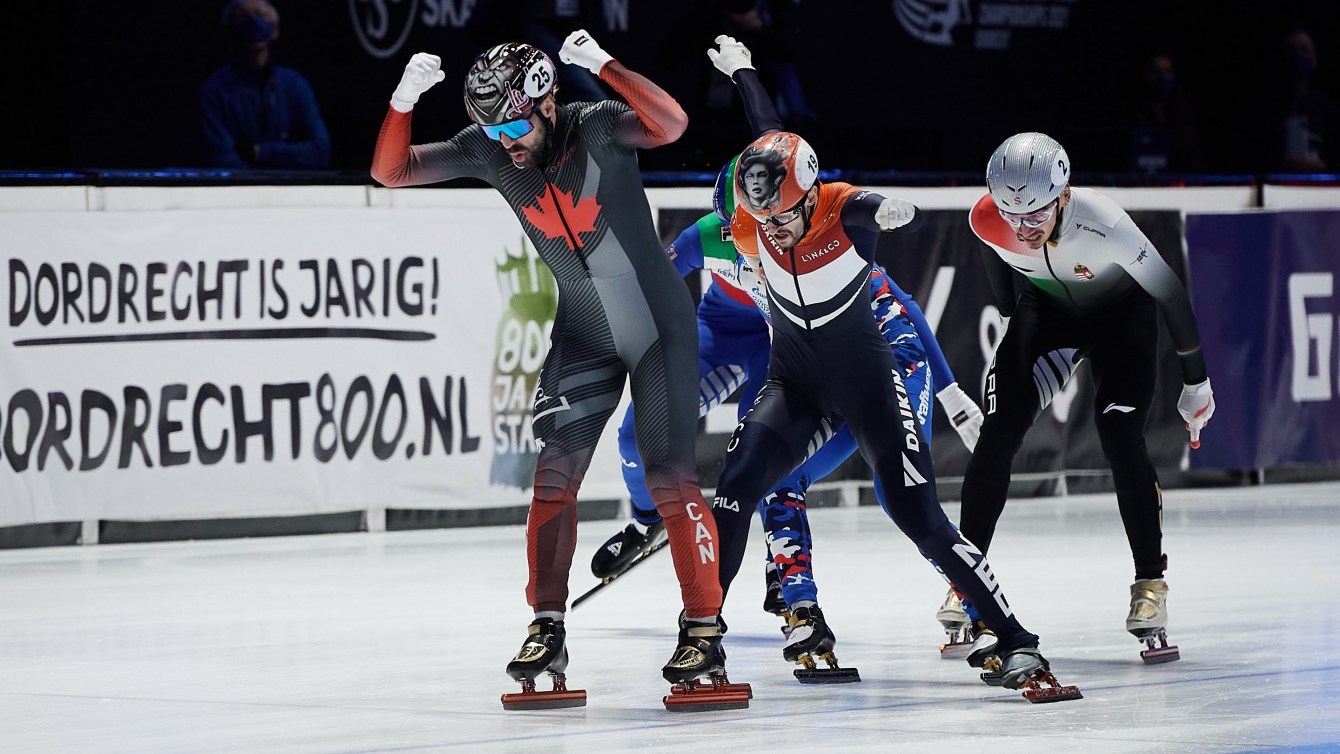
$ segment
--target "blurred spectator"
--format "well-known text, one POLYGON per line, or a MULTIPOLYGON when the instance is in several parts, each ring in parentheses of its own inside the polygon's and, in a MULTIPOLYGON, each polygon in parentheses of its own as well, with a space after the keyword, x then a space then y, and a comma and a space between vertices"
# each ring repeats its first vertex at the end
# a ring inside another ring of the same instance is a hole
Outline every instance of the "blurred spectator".
POLYGON ((271 47, 279 36, 279 15, 268 0, 230 0, 221 17, 228 36, 232 60, 209 77, 198 90, 199 115, 208 164, 219 167, 272 169, 277 168, 317 169, 330 167, 331 144, 310 84, 296 71, 273 63, 271 47))
POLYGON ((1297 27, 1287 35, 1284 52, 1285 78, 1279 95, 1281 99, 1277 127, 1278 156, 1275 167, 1288 172, 1322 172, 1334 164, 1337 136, 1337 122, 1334 101, 1317 85, 1318 58, 1313 38, 1307 30, 1297 27))
POLYGON ((1147 173, 1174 172, 1199 172, 1205 169, 1200 136, 1193 113, 1176 78, 1174 63, 1168 55, 1160 53, 1152 56, 1145 63, 1135 94, 1130 115, 1131 135, 1131 166, 1134 170, 1147 173))

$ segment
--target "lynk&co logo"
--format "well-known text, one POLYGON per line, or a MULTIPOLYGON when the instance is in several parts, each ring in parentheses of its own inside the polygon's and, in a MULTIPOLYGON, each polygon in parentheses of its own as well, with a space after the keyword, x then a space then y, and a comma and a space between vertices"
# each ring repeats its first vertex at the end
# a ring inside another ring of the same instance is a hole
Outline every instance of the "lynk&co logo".
POLYGON ((402 48, 417 22, 427 27, 443 27, 462 28, 469 22, 479 0, 348 0, 350 15, 355 34, 364 50, 374 57, 384 59, 397 54, 402 48))

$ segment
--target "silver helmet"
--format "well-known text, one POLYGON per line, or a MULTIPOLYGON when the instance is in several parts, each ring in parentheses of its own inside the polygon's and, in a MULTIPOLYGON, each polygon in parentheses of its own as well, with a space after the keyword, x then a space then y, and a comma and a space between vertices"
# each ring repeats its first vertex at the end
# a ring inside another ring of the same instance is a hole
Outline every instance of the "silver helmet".
POLYGON ((1009 213, 1026 213, 1040 210, 1058 197, 1070 180, 1071 168, 1069 156, 1059 143, 1047 135, 1035 131, 1012 135, 994 151, 987 166, 986 179, 990 195, 999 209, 1009 213))

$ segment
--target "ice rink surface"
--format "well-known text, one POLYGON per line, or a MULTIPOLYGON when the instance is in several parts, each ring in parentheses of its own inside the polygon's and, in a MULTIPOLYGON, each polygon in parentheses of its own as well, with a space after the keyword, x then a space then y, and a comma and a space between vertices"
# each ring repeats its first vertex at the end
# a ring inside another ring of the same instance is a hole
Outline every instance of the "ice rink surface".
MULTIPOLYGON (((564 710, 505 712, 498 695, 517 690, 502 668, 521 644, 531 614, 525 603, 524 528, 510 527, 0 551, 0 750, 7 753, 402 752, 834 751, 981 752, 1340 752, 1340 483, 1170 491, 1164 496, 1171 639, 1182 648, 1179 662, 1145 667, 1137 654, 1142 646, 1123 630, 1132 570, 1113 495, 1017 500, 1008 507, 989 555, 1017 615, 1036 634, 1060 681, 1081 686, 1084 700, 1032 706, 1016 692, 985 686, 963 661, 939 658, 942 633, 933 616, 944 594, 944 584, 877 508, 822 509, 811 512, 821 604, 838 636, 837 657, 862 673, 859 685, 799 686, 782 656, 778 619, 761 611, 763 551, 757 535, 726 605, 731 680, 752 682, 755 697, 749 710, 696 713, 666 712, 659 669, 673 651, 679 596, 668 555, 662 554, 568 615, 569 686, 589 691, 588 707, 564 710)), ((582 525, 572 583, 573 597, 595 583, 586 568, 593 550, 620 525, 600 520, 582 525)))

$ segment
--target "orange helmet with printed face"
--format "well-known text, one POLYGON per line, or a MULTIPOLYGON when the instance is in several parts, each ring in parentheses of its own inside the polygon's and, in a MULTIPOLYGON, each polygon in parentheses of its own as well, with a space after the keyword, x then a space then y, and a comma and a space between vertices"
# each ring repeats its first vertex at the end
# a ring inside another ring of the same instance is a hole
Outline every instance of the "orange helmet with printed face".
POLYGON ((735 170, 735 205, 762 222, 775 215, 792 211, 803 201, 809 189, 817 183, 818 171, 817 158, 811 146, 798 135, 788 132, 776 132, 760 137, 748 146, 739 157, 735 170))

